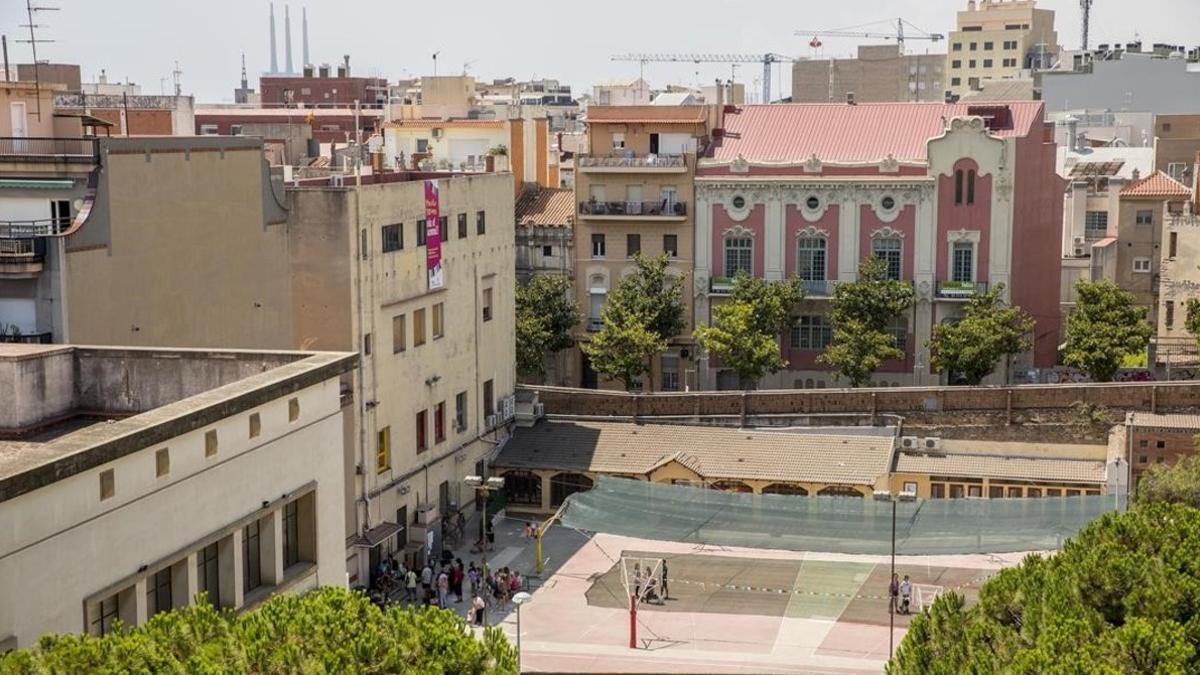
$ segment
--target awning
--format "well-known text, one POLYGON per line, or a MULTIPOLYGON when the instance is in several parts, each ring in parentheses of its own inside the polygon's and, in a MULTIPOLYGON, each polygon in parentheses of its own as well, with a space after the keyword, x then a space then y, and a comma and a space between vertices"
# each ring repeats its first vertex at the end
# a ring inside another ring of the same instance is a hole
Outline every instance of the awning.
POLYGON ((1093 249, 1099 248, 1103 248, 1116 243, 1119 240, 1115 237, 1106 237, 1095 242, 1092 246, 1093 249))
POLYGON ((84 113, 55 112, 53 116, 63 118, 79 118, 83 126, 102 127, 106 128, 116 126, 113 122, 88 114, 84 113))
POLYGON ((404 530, 404 526, 398 524, 385 521, 369 530, 357 538, 353 545, 356 547, 368 548, 368 549, 377 547, 394 535, 404 530))
POLYGON ((75 183, 72 179, 24 179, 0 179, 0 189, 69 189, 73 187, 75 183))

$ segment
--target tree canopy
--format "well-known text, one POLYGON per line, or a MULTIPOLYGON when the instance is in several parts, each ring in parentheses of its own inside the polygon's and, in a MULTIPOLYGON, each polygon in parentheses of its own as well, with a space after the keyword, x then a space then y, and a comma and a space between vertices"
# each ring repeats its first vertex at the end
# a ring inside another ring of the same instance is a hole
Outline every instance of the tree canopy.
POLYGON ((873 257, 860 262, 857 281, 839 284, 835 287, 829 314, 833 330, 833 340, 820 357, 820 361, 837 369, 839 377, 846 377, 855 388, 869 381, 870 376, 885 360, 902 358, 904 353, 897 345, 894 335, 889 329, 891 323, 913 304, 914 294, 912 286, 906 282, 888 278, 886 261, 873 257))
POLYGON ((211 673, 412 673, 438 675, 445 673, 484 674, 517 672, 517 655, 498 628, 487 628, 482 640, 476 638, 463 620, 450 611, 433 608, 380 610, 362 594, 328 586, 302 595, 286 594, 273 597, 258 608, 240 615, 202 603, 156 615, 140 628, 122 628, 101 638, 85 635, 46 635, 33 647, 0 655, 0 673, 128 673, 132 672, 211 673))
POLYGON ((931 365, 936 372, 959 374, 968 385, 977 385, 994 370, 999 360, 1007 355, 1018 354, 1028 350, 1032 344, 1027 336, 1034 327, 1034 321, 1018 307, 1008 305, 1002 300, 1004 284, 998 284, 989 291, 975 295, 967 304, 961 318, 956 322, 935 324, 929 344, 931 365))
POLYGON ((1146 320, 1147 308, 1134 306, 1134 296, 1107 279, 1097 282, 1079 281, 1076 285, 1078 299, 1075 309, 1068 315, 1066 344, 1062 363, 1084 370, 1095 382, 1111 382, 1126 356, 1139 354, 1146 350, 1153 330, 1146 320))
POLYGON ((804 297, 803 287, 799 280, 769 282, 740 273, 735 279, 731 297, 713 308, 713 325, 700 325, 695 332, 695 338, 702 349, 718 357, 723 365, 735 370, 743 387, 752 388, 765 374, 777 372, 788 365, 782 357, 779 343, 780 335, 788 333, 796 320, 793 310, 804 297))
POLYGON ((966 609, 962 596, 952 591, 939 597, 928 610, 915 617, 886 672, 938 674, 1013 672, 1022 673, 1183 673, 1200 671, 1200 510, 1177 504, 1147 503, 1123 514, 1109 513, 1092 522, 1052 557, 1029 555, 1019 566, 1003 570, 981 587, 978 604, 966 609))
POLYGON ((1200 298, 1189 298, 1186 303, 1185 308, 1185 328, 1193 337, 1200 345, 1200 298))
POLYGON ((531 376, 544 374, 546 356, 571 347, 575 343, 570 332, 582 317, 573 296, 573 285, 570 277, 557 275, 537 275, 524 284, 518 285, 516 296, 516 360, 518 373, 531 376))
POLYGON ((668 340, 681 332, 685 326, 684 311, 683 280, 667 272, 668 257, 646 258, 639 254, 635 258, 636 270, 621 280, 609 295, 601 313, 602 327, 588 342, 581 344, 581 348, 589 358, 592 366, 598 373, 619 381, 628 389, 640 382, 642 377, 651 373, 651 359, 666 350, 668 340))
POLYGON ((1163 464, 1153 464, 1140 476, 1135 489, 1135 501, 1140 504, 1159 502, 1183 504, 1200 509, 1200 455, 1189 455, 1170 466, 1163 464))

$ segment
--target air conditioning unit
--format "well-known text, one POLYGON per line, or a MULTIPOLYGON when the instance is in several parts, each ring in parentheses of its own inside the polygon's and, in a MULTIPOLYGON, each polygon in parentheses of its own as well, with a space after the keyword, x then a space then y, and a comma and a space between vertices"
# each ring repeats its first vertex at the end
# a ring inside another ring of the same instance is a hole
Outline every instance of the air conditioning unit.
POLYGON ((923 440, 923 447, 927 450, 941 450, 941 438, 937 437, 928 437, 923 440))
POLYGON ((1086 246, 1076 245, 1073 250, 1074 257, 1083 257, 1088 255, 1088 250, 1086 246))
POLYGON ((334 174, 330 176, 330 186, 335 187, 344 187, 344 176, 340 174, 334 174))
POLYGON ((907 450, 915 450, 920 447, 918 438, 913 436, 906 436, 901 438, 901 448, 907 450))
POLYGON ((1077 246, 1084 245, 1086 241, 1085 237, 1081 236, 1076 236, 1078 237, 1074 237, 1073 243, 1077 246))
POLYGON ((502 400, 501 410, 503 421, 508 421, 514 418, 516 411, 516 401, 515 396, 510 396, 502 400))
POLYGON ((488 429, 492 429, 498 426, 498 416, 494 414, 492 415, 488 415, 485 420, 485 427, 488 429))

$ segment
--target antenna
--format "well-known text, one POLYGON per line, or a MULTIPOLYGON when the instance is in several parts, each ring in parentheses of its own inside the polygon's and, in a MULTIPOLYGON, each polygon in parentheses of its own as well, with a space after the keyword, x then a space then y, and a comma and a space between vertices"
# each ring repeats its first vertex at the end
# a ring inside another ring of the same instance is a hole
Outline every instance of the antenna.
POLYGON ((174 71, 172 71, 174 87, 174 95, 177 97, 181 96, 181 76, 183 72, 180 67, 179 63, 176 59, 174 71))
POLYGON ((433 67, 433 73, 434 77, 437 77, 437 61, 439 54, 440 56, 441 50, 432 53, 433 67))
POLYGON ((34 67, 35 92, 37 96, 37 109, 36 113, 40 123, 41 119, 40 77, 39 62, 37 51, 37 45, 41 43, 51 43, 55 41, 36 37, 36 30, 47 26, 38 24, 34 20, 35 13, 46 11, 59 11, 59 7, 42 6, 34 5, 32 0, 26 0, 28 23, 20 26, 29 30, 29 40, 18 40, 18 42, 30 44, 32 51, 34 67))

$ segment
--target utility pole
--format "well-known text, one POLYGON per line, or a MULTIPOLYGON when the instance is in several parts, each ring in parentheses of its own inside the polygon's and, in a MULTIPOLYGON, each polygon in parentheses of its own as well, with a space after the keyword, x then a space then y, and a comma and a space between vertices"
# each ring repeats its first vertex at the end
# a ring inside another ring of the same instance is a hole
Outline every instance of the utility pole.
POLYGON ((55 41, 36 38, 36 29, 47 27, 37 24, 34 20, 35 13, 45 11, 57 11, 61 8, 34 5, 32 0, 26 0, 28 23, 19 27, 29 29, 29 39, 17 41, 30 44, 33 56, 35 88, 37 100, 36 112, 39 123, 41 119, 40 74, 37 47, 38 43, 50 43, 55 41))

